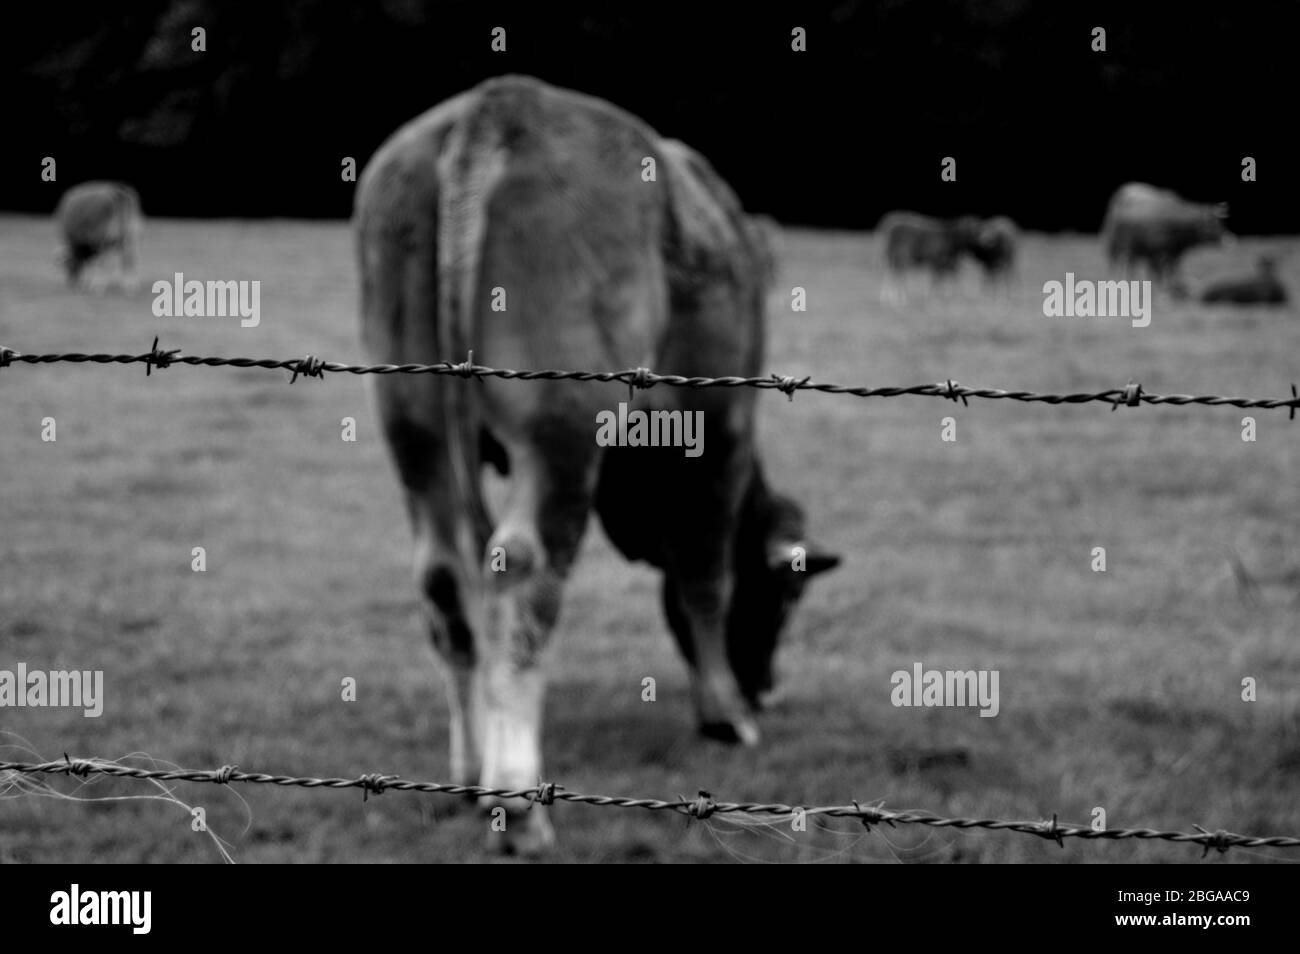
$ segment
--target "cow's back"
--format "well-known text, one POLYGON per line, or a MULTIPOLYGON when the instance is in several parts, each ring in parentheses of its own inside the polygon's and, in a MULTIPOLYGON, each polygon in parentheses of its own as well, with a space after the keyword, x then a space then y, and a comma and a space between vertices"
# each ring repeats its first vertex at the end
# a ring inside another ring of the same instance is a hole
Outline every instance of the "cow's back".
POLYGON ((69 245, 97 251, 127 240, 131 231, 140 229, 140 204, 138 194, 133 188, 122 183, 106 181, 90 181, 72 187, 61 197, 55 212, 55 217, 64 238, 69 245))
MULTIPOLYGON (((772 267, 762 230, 745 216, 737 199, 701 157, 607 102, 523 77, 503 77, 488 81, 408 123, 380 148, 360 178, 356 210, 364 282, 400 283, 424 299, 421 308, 396 300, 390 308, 366 309, 365 335, 371 354, 379 360, 451 360, 473 348, 476 362, 505 367, 619 368, 645 366, 691 374, 711 363, 712 373, 754 374, 761 363, 763 295, 772 267), (368 260, 384 245, 416 250, 389 263, 392 275, 368 260)), ((553 389, 484 381, 487 411, 547 401, 553 389)), ((722 397, 716 392, 693 399, 706 404, 722 397)), ((746 403, 751 396, 730 395, 729 401, 746 403)))

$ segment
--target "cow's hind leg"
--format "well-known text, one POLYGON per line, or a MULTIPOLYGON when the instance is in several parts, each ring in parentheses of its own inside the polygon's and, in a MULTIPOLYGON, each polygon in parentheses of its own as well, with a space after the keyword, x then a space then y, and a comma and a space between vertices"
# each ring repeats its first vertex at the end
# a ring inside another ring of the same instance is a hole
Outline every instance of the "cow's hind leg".
POLYGON ((119 251, 120 280, 124 290, 129 293, 134 293, 140 289, 139 279, 136 271, 138 258, 140 239, 140 228, 138 222, 129 219, 125 224, 123 238, 119 251))
MULTIPOLYGON (((486 550, 487 615, 483 642, 483 786, 510 789, 528 789, 542 780, 541 729, 546 677, 544 655, 560 611, 562 588, 577 553, 593 501, 598 465, 593 409, 541 416, 516 429, 522 437, 501 439, 509 458, 510 486, 507 502, 486 550)), ((496 848, 530 854, 545 848, 555 837, 544 810, 503 802, 505 831, 492 833, 496 848)), ((595 395, 586 393, 584 403, 589 403, 595 395)))
MULTIPOLYGON (((387 390, 402 384, 385 379, 376 384, 387 440, 403 485, 414 539, 414 574, 430 639, 444 665, 450 713, 450 767, 452 780, 459 784, 478 784, 481 770, 481 739, 477 702, 479 653, 476 644, 471 609, 480 586, 478 578, 478 555, 482 544, 459 499, 450 471, 446 441, 439 427, 401 412, 405 402, 387 390)), ((461 382, 421 381, 417 387, 463 386, 461 382)), ((422 406, 436 406, 431 400, 422 406)))
POLYGON ((903 304, 905 297, 901 285, 901 277, 899 273, 887 265, 883 278, 880 290, 880 300, 882 304, 893 306, 903 304))

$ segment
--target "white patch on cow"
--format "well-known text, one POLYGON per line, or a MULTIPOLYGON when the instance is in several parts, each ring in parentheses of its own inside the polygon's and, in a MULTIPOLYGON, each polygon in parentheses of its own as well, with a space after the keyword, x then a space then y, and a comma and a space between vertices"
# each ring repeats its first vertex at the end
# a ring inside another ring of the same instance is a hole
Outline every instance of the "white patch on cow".
POLYGON ((526 788, 536 784, 540 775, 540 729, 544 676, 537 667, 518 670, 505 660, 494 660, 486 665, 484 691, 485 695, 482 784, 493 788, 526 788))

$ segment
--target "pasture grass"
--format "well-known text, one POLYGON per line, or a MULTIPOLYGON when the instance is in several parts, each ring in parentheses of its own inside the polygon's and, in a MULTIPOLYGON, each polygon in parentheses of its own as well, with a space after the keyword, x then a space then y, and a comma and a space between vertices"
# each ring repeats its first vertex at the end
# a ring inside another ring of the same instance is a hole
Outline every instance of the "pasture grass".
MULTIPOLYGON (((1109 825, 1300 835, 1300 653, 1296 649, 1299 432, 1283 411, 1257 411, 1258 442, 1243 443, 1238 409, 1065 407, 973 400, 968 408, 932 398, 871 399, 768 392, 759 401, 763 453, 772 481, 806 502, 814 535, 845 555, 844 566, 817 580, 794 619, 779 658, 781 699, 761 720, 764 744, 747 752, 695 738, 684 669, 659 612, 656 574, 621 561, 593 522, 559 625, 545 739, 548 777, 576 791, 670 797, 706 789, 719 798, 816 804, 874 801, 954 815, 1089 822, 1100 806, 1109 825), (928 668, 1000 670, 1001 713, 892 707, 889 675, 918 661, 928 668), (940 442, 940 420, 956 417, 958 441, 940 442), (657 678, 658 702, 641 702, 643 677, 657 678), (1258 702, 1240 701, 1245 676, 1258 680, 1258 702), (1092 572, 1092 547, 1106 547, 1107 572, 1092 572)), ((429 780, 448 776, 444 688, 416 614, 407 525, 362 379, 339 375, 289 385, 287 372, 57 365, 0 369, 0 667, 104 669, 107 706, 99 720, 56 709, 0 709, 0 758, 145 755, 182 766, 325 775, 379 771, 429 780), (190 572, 192 546, 206 547, 207 572, 190 572), (343 677, 358 679, 358 701, 340 701, 343 677), (342 442, 340 420, 357 419, 359 441, 342 442), (57 419, 57 442, 40 441, 45 416, 57 419)), ((878 242, 869 234, 788 231, 770 317, 769 370, 841 383, 904 384, 936 381, 1042 390, 1097 390, 1139 380, 1148 391, 1287 396, 1300 334, 1295 312, 1157 302, 1151 325, 1042 316, 1043 281, 1103 276, 1095 236, 1028 236, 1018 287, 1008 299, 981 294, 973 282, 903 307, 881 305, 878 242), (789 288, 807 288, 808 312, 791 312, 789 288)), ((68 292, 50 260, 54 229, 43 218, 0 217, 0 343, 21 351, 145 352, 154 336, 189 353, 358 360, 356 270, 345 223, 150 221, 138 294, 68 292), (262 323, 153 317, 148 282, 178 271, 191 278, 261 279, 262 323)), ((1020 835, 905 827, 868 832, 845 820, 804 832, 727 817, 691 824, 679 816, 557 804, 558 861, 1196 861, 1199 848, 1152 842, 1054 844, 1020 835)), ((178 785, 240 862, 486 861, 484 819, 439 796, 178 785)), ((213 862, 220 856, 182 808, 157 801, 78 803, 27 795, 0 800, 0 861, 213 862)), ((1296 243, 1247 239, 1231 250, 1197 252, 1186 263, 1192 281, 1248 269, 1255 252, 1296 243)), ((100 779, 79 795, 151 794, 144 783, 100 779)), ((1263 861, 1287 855, 1236 850, 1206 863, 1263 861)), ((1300 292, 1300 264, 1287 262, 1285 278, 1300 292)))

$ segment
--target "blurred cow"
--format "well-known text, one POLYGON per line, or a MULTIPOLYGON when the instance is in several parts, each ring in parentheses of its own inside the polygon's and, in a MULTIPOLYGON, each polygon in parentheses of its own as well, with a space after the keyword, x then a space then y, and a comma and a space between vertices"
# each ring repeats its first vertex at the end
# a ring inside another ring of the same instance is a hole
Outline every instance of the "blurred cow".
MULTIPOLYGON (((754 389, 656 389, 630 397, 622 388, 559 380, 530 383, 392 374, 372 383, 416 539, 415 568, 433 643, 448 665, 452 775, 457 782, 507 788, 530 788, 540 777, 545 650, 559 618, 563 590, 593 511, 623 555, 663 569, 662 604, 689 663, 700 730, 723 741, 753 743, 759 738, 751 710, 772 685, 771 663, 780 630, 811 576, 839 562, 805 539, 803 509, 768 486, 758 459, 754 389), (605 447, 596 441, 600 413, 624 399, 637 411, 700 415, 708 427, 708 452, 691 459, 678 447, 605 447), (508 476, 512 490, 498 513, 489 513, 480 469, 486 462, 508 476)), ((473 353, 509 367, 653 367, 687 375, 761 373, 764 360, 764 307, 777 229, 746 217, 737 198, 702 157, 602 100, 513 76, 490 80, 405 124, 377 151, 360 179, 355 207, 365 348, 377 362, 433 362, 473 353), (658 178, 649 184, 639 177, 644 157, 655 158, 658 178), (508 310, 495 308, 496 286, 510 293, 508 310)), ((553 838, 543 811, 510 821, 504 847, 538 850, 553 838)))
POLYGON ((1209 286, 1202 291, 1201 300, 1208 303, 1225 302, 1244 304, 1282 304, 1288 301, 1287 289, 1277 277, 1275 259, 1269 256, 1260 256, 1257 261, 1255 274, 1246 278, 1224 280, 1209 286))
POLYGON ((1179 264, 1187 250, 1203 244, 1218 244, 1231 237, 1222 223, 1228 214, 1227 204, 1208 205, 1189 202, 1173 192, 1142 183, 1128 183, 1118 189, 1110 201, 1102 227, 1102 242, 1111 267, 1122 266, 1128 274, 1141 262, 1145 262, 1154 281, 1163 284, 1176 284, 1179 264))
POLYGON ((877 228, 883 239, 886 274, 881 293, 882 300, 897 302, 905 297, 904 285, 909 275, 919 273, 925 281, 927 289, 933 279, 944 280, 956 273, 963 253, 970 253, 977 244, 981 223, 979 219, 970 216, 952 220, 938 219, 906 211, 895 211, 883 216, 877 228))
POLYGON ((116 252, 119 266, 118 279, 133 288, 135 284, 135 265, 143 223, 139 197, 133 188, 120 182, 92 181, 73 186, 63 196, 54 212, 63 243, 60 256, 70 287, 79 286, 84 268, 92 261, 110 250, 116 252))

